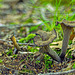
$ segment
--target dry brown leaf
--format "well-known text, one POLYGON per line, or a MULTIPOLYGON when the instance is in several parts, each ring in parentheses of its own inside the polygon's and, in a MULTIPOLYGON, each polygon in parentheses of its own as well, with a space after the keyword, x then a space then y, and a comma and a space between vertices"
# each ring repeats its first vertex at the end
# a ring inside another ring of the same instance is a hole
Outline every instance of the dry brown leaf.
POLYGON ((52 45, 54 45, 49 47, 53 48, 61 48, 62 46, 62 41, 57 41, 59 42, 53 42, 52 45))
POLYGON ((67 52, 68 53, 64 56, 67 57, 70 51, 74 50, 74 48, 72 48, 67 52))

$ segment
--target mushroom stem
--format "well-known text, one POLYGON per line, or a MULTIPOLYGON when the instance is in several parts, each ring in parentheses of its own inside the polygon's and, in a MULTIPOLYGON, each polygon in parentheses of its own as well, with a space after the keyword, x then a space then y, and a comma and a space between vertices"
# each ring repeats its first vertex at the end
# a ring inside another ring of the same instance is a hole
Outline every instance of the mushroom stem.
MULTIPOLYGON (((47 45, 43 47, 43 48, 44 49, 40 51, 44 51, 44 53, 48 54, 51 58, 59 62, 61 62, 61 60, 57 53, 50 48, 49 45, 47 45)), ((41 48, 41 49, 42 49, 42 48, 41 48)))
POLYGON ((62 25, 61 26, 63 30, 64 35, 63 38, 63 42, 61 52, 60 56, 61 60, 65 60, 64 59, 66 52, 69 40, 71 32, 73 28, 71 27, 66 26, 62 25))

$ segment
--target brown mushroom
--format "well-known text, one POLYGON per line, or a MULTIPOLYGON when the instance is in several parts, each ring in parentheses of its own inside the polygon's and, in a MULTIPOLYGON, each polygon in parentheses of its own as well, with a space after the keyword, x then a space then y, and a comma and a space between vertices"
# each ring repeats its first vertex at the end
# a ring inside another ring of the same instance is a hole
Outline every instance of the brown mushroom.
POLYGON ((75 21, 69 21, 63 20, 62 22, 58 22, 57 20, 56 25, 60 24, 63 30, 64 35, 63 38, 63 42, 61 52, 60 56, 61 60, 65 60, 64 59, 66 52, 69 40, 71 32, 73 28, 74 26, 75 28, 75 21))
POLYGON ((60 57, 58 56, 56 52, 51 49, 49 45, 56 37, 56 33, 55 30, 51 31, 52 32, 48 32, 41 30, 40 30, 36 32, 36 36, 34 38, 34 43, 35 45, 40 47, 40 50, 38 50, 42 53, 45 53, 52 57, 53 59, 59 62, 61 61, 60 57))

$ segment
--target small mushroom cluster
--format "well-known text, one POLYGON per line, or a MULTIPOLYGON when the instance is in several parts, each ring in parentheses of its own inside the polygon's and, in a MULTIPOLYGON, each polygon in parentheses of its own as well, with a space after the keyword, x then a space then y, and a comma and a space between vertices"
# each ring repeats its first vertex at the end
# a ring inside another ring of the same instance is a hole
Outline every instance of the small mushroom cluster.
POLYGON ((56 24, 56 25, 60 24, 63 30, 63 34, 64 33, 62 47, 60 57, 58 55, 55 51, 50 48, 49 44, 53 42, 53 41, 56 37, 56 31, 55 30, 48 32, 41 30, 40 30, 36 32, 36 36, 34 38, 34 43, 35 45, 40 47, 40 48, 39 52, 42 53, 46 53, 47 54, 55 60, 59 62, 63 61, 65 56, 68 44, 71 32, 73 29, 73 27, 75 27, 74 23, 75 25, 75 22, 73 21, 68 21, 64 20, 61 22, 57 21, 56 24))
POLYGON ((50 32, 42 31, 44 30, 40 30, 36 32, 36 36, 34 38, 34 43, 35 45, 40 47, 40 51, 39 49, 40 53, 45 53, 52 57, 53 59, 59 62, 62 60, 60 58, 57 54, 57 53, 50 48, 49 44, 53 42, 52 41, 56 38, 56 31, 54 30, 50 32))

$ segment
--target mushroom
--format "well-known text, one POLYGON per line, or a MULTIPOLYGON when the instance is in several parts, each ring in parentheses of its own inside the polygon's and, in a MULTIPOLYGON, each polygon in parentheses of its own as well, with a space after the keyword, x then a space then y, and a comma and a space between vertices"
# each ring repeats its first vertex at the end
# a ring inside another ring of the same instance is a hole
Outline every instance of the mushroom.
POLYGON ((60 57, 63 62, 65 56, 68 44, 71 32, 73 28, 74 26, 75 28, 75 21, 69 21, 63 20, 62 22, 58 22, 57 20, 56 25, 60 24, 63 30, 64 35, 63 38, 63 42, 61 52, 60 57))
POLYGON ((53 59, 59 62, 61 62, 61 60, 57 53, 50 48, 49 44, 53 42, 52 41, 56 38, 56 31, 54 30, 50 32, 42 31, 44 30, 40 30, 36 32, 36 36, 34 38, 34 43, 35 45, 40 47, 39 53, 40 52, 41 53, 45 53, 52 57, 53 59))

